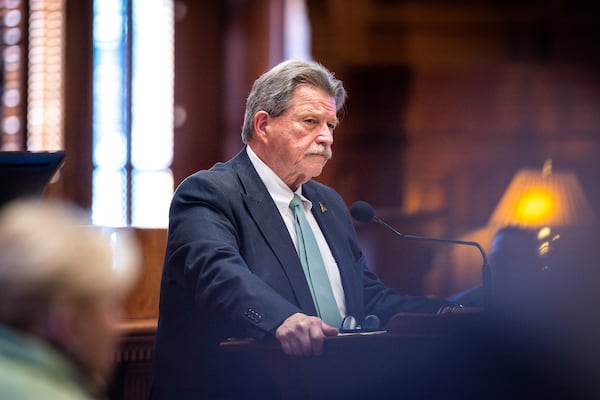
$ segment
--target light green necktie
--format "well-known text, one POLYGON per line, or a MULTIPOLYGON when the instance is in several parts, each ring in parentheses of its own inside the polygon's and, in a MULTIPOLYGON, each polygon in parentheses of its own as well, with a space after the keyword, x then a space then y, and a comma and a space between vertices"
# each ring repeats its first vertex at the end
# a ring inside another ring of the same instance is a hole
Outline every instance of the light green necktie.
POLYGON ((335 300, 331 286, 319 248, 313 232, 308 223, 305 216, 302 201, 298 195, 295 194, 289 206, 293 212, 294 218, 294 224, 298 241, 298 251, 301 263, 319 316, 328 324, 335 327, 340 327, 341 321, 341 316, 335 300))

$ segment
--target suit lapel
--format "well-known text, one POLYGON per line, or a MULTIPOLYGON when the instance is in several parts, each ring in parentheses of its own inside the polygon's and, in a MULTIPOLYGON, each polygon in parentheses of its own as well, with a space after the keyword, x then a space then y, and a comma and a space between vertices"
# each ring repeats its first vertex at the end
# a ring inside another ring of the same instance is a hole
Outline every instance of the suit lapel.
POLYGON ((232 166, 238 175, 242 186, 242 194, 249 213, 255 223, 258 227, 264 239, 278 259, 286 275, 295 294, 299 307, 308 314, 316 315, 316 311, 297 252, 276 206, 263 183, 252 165, 245 149, 233 159, 232 166))

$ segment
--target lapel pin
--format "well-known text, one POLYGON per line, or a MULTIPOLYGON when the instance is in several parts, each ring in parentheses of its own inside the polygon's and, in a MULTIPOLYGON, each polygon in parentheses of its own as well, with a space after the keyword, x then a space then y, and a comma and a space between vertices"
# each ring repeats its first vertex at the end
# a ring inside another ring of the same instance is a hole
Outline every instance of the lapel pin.
POLYGON ((324 204, 320 202, 319 203, 320 209, 322 213, 324 213, 328 211, 324 204))

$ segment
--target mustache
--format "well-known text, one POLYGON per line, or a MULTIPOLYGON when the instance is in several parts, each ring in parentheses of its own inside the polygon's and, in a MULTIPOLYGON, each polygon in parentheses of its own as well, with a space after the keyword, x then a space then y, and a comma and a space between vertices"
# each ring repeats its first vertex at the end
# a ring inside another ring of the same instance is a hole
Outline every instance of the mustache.
POLYGON ((332 157, 332 151, 331 146, 328 146, 320 144, 321 145, 312 145, 306 150, 305 155, 319 155, 325 157, 327 161, 328 160, 332 157))

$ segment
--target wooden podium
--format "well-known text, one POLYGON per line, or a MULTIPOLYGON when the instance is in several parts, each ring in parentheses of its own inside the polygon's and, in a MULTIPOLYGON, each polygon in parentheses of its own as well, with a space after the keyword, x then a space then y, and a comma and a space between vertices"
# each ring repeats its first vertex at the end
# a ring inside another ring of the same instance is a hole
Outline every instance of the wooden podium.
POLYGON ((457 398, 464 393, 463 387, 456 384, 465 378, 458 372, 464 367, 457 364, 458 350, 464 348, 465 333, 480 317, 475 315, 449 315, 397 314, 388 325, 389 331, 384 332, 344 334, 325 338, 322 356, 301 358, 286 356, 276 341, 261 342, 240 339, 223 342, 221 346, 224 351, 243 353, 250 359, 254 359, 258 368, 264 368, 276 384, 276 390, 270 398, 277 399, 360 399, 441 398, 457 398))
MULTIPOLYGON (((276 342, 258 342, 250 340, 231 340, 220 344, 225 351, 242 352, 251 359, 255 358, 257 369, 262 364, 275 383, 275 389, 267 395, 262 394, 260 398, 285 399, 400 399, 481 400, 559 398, 598 398, 594 387, 580 374, 581 370, 557 349, 559 343, 542 341, 539 329, 523 329, 483 313, 441 315, 398 314, 388 324, 388 331, 384 333, 345 335, 325 338, 322 356, 301 358, 286 356, 276 342)), ((243 392, 242 398, 253 398, 252 393, 243 392)))

